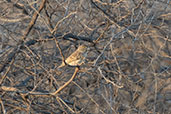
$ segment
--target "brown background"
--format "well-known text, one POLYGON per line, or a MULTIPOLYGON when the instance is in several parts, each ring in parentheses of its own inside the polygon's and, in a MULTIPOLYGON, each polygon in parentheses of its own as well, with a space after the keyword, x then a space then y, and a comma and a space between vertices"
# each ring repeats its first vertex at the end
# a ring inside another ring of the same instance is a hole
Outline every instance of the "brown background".
POLYGON ((0 113, 14 114, 23 114, 27 113, 34 114, 69 114, 71 113, 84 114, 167 114, 171 113, 171 35, 171 2, 168 0, 36 0, 0 0, 0 91, 0 113), (62 62, 61 51, 65 59, 81 44, 86 44, 91 48, 86 61, 81 67, 73 80, 59 92, 55 95, 51 94, 64 85, 73 75, 75 67, 66 66, 61 69, 56 69, 62 62))

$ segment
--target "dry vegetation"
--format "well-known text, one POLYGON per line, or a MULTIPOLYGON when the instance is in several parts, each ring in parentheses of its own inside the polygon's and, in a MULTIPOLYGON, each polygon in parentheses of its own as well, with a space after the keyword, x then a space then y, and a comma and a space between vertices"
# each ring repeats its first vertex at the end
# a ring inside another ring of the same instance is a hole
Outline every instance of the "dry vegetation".
POLYGON ((171 4, 170 0, 0 0, 0 91, 0 114, 9 114, 13 113, 18 114, 70 114, 72 113, 83 114, 167 114, 171 113, 171 4), (90 50, 85 63, 79 67, 66 66, 60 69, 56 68, 61 64, 62 60, 70 55, 80 44, 85 44, 89 46, 90 50))

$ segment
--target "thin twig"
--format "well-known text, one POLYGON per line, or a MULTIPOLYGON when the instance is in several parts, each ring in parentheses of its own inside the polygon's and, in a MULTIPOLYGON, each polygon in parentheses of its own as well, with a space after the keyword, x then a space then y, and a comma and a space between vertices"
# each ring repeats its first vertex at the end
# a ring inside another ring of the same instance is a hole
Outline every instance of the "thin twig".
POLYGON ((53 93, 50 94, 52 95, 56 95, 57 94, 62 90, 68 85, 72 82, 79 70, 78 66, 77 68, 76 66, 75 71, 71 78, 63 85, 56 91, 53 93))

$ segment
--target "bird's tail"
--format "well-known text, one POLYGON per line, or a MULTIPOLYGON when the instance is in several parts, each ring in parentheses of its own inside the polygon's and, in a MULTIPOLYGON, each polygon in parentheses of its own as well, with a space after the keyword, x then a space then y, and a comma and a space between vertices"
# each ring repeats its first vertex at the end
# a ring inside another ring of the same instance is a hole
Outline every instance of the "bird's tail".
POLYGON ((58 65, 58 68, 61 68, 66 65, 65 64, 63 61, 62 63, 59 67, 58 65))

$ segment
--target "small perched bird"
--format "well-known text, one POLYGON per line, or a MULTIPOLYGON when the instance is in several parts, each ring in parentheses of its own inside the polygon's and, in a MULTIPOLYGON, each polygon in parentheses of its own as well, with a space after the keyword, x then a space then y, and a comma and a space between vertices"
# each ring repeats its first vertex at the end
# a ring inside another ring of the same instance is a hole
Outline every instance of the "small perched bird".
POLYGON ((66 65, 65 62, 69 65, 72 66, 79 66, 84 63, 86 57, 88 52, 88 47, 84 45, 80 45, 75 52, 72 53, 65 61, 66 62, 62 61, 62 64, 57 68, 60 68, 66 65))

